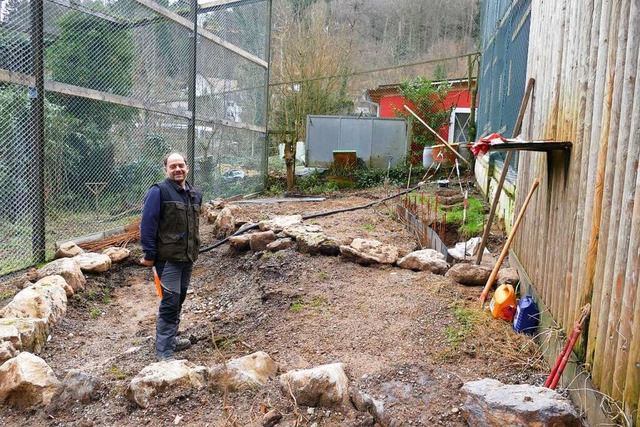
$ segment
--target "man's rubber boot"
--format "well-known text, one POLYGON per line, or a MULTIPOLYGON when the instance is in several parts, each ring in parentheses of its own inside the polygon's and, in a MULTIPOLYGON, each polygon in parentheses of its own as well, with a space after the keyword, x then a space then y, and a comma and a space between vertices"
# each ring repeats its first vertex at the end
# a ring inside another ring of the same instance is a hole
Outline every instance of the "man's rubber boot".
POLYGON ((189 339, 185 338, 177 338, 176 341, 176 345, 174 351, 175 352, 179 352, 188 349, 191 345, 191 343, 189 339))

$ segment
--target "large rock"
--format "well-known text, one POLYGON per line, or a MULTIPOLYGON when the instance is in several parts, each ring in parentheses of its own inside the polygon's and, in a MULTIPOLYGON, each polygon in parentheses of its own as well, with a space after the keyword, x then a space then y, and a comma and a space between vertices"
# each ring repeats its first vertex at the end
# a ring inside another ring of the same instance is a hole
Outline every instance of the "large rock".
POLYGON ((449 266, 445 259, 445 256, 441 253, 432 249, 424 249, 409 253, 398 261, 398 266, 405 269, 409 269, 417 271, 429 271, 435 274, 443 274, 448 271, 449 266))
POLYGON ((53 371, 44 360, 28 352, 22 352, 14 358, 7 361, 0 367, 0 404, 4 404, 10 406, 16 406, 24 409, 42 403, 46 405, 50 403, 52 398, 60 386, 60 384, 53 371))
POLYGON ((262 251, 266 250, 268 244, 275 241, 277 238, 273 231, 267 231, 263 232, 258 232, 250 234, 250 246, 251 250, 255 252, 262 251))
POLYGON ((290 371, 280 376, 280 384, 284 392, 287 394, 291 393, 295 398, 297 403, 301 405, 317 407, 331 407, 347 405, 349 401, 349 390, 348 392, 349 381, 347 376, 344 371, 342 362, 319 366, 311 369, 290 371))
POLYGON ((332 238, 325 235, 321 227, 317 225, 293 224, 283 227, 283 233, 287 236, 295 239, 300 252, 315 255, 317 254, 329 256, 336 256, 340 254, 340 248, 338 243, 332 238))
POLYGON ((84 250, 75 243, 71 241, 67 242, 61 244, 57 249, 54 255, 54 259, 65 258, 65 257, 72 258, 78 255, 84 253, 84 250))
POLYGON ((203 366, 197 366, 186 360, 173 360, 154 363, 143 368, 137 376, 133 378, 126 391, 126 395, 129 400, 144 408, 148 407, 151 402, 151 398, 162 393, 167 389, 184 388, 203 388, 207 380, 207 369, 203 366))
POLYGON ((112 263, 119 262, 129 257, 130 255, 130 250, 126 248, 120 247, 108 247, 103 250, 101 254, 107 255, 111 259, 112 263))
POLYGON ((290 238, 283 238, 270 243, 267 245, 266 250, 270 252, 276 252, 294 247, 297 244, 290 238))
POLYGON ((99 273, 107 271, 111 268, 112 263, 111 259, 108 255, 89 252, 91 253, 86 253, 75 256, 76 257, 72 258, 78 262, 82 271, 85 272, 99 273))
POLYGON ((226 238, 232 234, 236 231, 234 210, 230 207, 225 207, 218 213, 216 218, 214 222, 212 233, 216 239, 221 239, 226 238))
POLYGON ((514 385, 506 385, 496 380, 486 378, 481 380, 468 382, 464 384, 461 390, 466 398, 462 411, 463 416, 470 426, 531 426, 550 427, 554 426, 573 427, 583 426, 583 424, 571 402, 553 390, 547 388, 524 384, 514 385))
POLYGON ((43 319, 19 318, 0 318, 0 342, 10 341, 16 350, 25 351, 30 351, 36 353, 40 352, 45 342, 50 329, 48 323, 43 319))
POLYGON ((340 253, 346 258, 363 265, 367 265, 376 263, 381 264, 394 264, 398 257, 398 250, 396 247, 389 245, 385 245, 378 241, 355 238, 349 246, 345 245, 340 246, 340 253))
POLYGON ((230 360, 223 364, 216 365, 210 368, 209 373, 209 383, 212 388, 223 390, 225 386, 231 391, 258 388, 266 384, 269 379, 274 378, 277 373, 278 367, 275 361, 265 352, 260 351, 240 358, 230 360))
POLYGON ((323 233, 322 227, 318 225, 295 224, 284 227, 282 230, 286 236, 296 239, 296 240, 302 235, 310 233, 323 233))
POLYGON ((62 259, 55 260, 49 263, 37 270, 37 278, 40 279, 47 276, 58 275, 62 276, 75 292, 81 291, 85 289, 86 280, 77 261, 71 258, 60 258, 62 259))
POLYGON ((492 270, 488 267, 471 263, 459 263, 452 266, 445 275, 458 283, 469 286, 484 286, 489 278, 492 270))
POLYGON ((497 280, 497 286, 505 284, 510 284, 514 286, 520 281, 518 270, 515 268, 503 268, 498 271, 497 280))
POLYGON ((13 342, 9 341, 0 341, 0 365, 6 361, 14 357, 21 352, 16 348, 13 342))
POLYGON ((287 227, 289 227, 302 224, 302 215, 289 215, 287 216, 277 216, 272 219, 260 221, 258 225, 261 231, 266 231, 271 230, 277 233, 284 230, 287 227))
POLYGON ((84 404, 94 400, 98 399, 101 393, 105 389, 104 384, 99 378, 78 370, 70 370, 62 381, 58 392, 53 398, 51 404, 54 410, 63 409, 77 403, 84 404))
POLYGON ((65 290, 67 284, 63 277, 58 275, 44 277, 36 283, 24 289, 14 296, 13 300, 6 306, 0 310, 0 318, 26 318, 43 319, 51 326, 55 325, 59 318, 64 317, 67 307, 67 298, 65 290))
POLYGON ((340 245, 333 239, 327 236, 323 233, 305 233, 298 236, 296 241, 297 241, 298 250, 302 253, 307 253, 311 255, 315 255, 336 256, 340 254, 340 245))
POLYGON ((229 239, 230 246, 237 251, 246 251, 250 249, 250 236, 246 235, 239 235, 237 236, 230 236, 229 239))

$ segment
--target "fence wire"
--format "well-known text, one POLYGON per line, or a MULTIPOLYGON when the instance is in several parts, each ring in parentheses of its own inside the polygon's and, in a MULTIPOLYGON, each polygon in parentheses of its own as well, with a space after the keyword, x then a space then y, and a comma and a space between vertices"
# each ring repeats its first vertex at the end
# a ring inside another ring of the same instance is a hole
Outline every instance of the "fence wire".
POLYGON ((1 0, 0 5, 0 237, 0 276, 52 257, 56 243, 123 226, 139 215, 143 198, 149 186, 163 178, 162 159, 170 150, 181 150, 192 159, 193 183, 204 191, 206 199, 262 190, 266 165, 265 122, 270 0, 234 2, 233 6, 197 10, 198 35, 194 44, 192 3, 188 1, 117 0, 113 1, 54 0, 1 0), (44 93, 37 92, 39 48, 42 52, 44 93), (43 112, 34 101, 44 99, 43 112), (42 37, 38 37, 38 26, 42 24, 42 37), (44 233, 38 225, 44 220, 44 233), (39 132, 38 119, 44 125, 39 132))
MULTIPOLYGON (((478 87, 477 133, 479 137, 496 132, 511 138, 525 89, 531 5, 531 0, 501 0, 493 2, 484 2, 481 10, 482 30, 482 54, 479 74, 478 87)), ((517 152, 510 164, 511 177, 515 179, 515 168, 517 168, 517 152)), ((492 153, 491 156, 499 167, 505 153, 492 153)))

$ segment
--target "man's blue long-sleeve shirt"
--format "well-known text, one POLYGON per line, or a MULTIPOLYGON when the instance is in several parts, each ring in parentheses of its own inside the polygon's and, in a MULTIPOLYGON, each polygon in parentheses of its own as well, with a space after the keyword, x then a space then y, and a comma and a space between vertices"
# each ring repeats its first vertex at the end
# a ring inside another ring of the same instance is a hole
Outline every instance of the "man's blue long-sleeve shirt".
POLYGON ((157 236, 161 207, 161 191, 159 187, 153 186, 148 191, 144 201, 141 223, 140 224, 140 232, 142 248, 144 252, 144 259, 152 261, 155 260, 157 252, 157 236))

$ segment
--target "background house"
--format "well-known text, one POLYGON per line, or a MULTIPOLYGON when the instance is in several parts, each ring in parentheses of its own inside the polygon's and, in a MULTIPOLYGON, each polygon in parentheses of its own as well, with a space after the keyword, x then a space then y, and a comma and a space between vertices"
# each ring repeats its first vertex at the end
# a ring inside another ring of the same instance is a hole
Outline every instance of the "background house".
MULTIPOLYGON (((449 84, 450 90, 443 102, 443 108, 452 110, 449 125, 439 130, 440 135, 449 142, 468 142, 468 135, 467 131, 469 123, 471 102, 471 95, 469 89, 469 79, 459 79, 457 80, 451 80, 434 82, 433 85, 449 84)), ((367 91, 367 98, 378 105, 378 117, 398 117, 396 111, 405 111, 402 106, 407 105, 411 108, 412 104, 405 99, 400 93, 400 84, 392 84, 388 85, 382 85, 367 91)), ((475 81, 471 83, 475 85, 475 81)))

